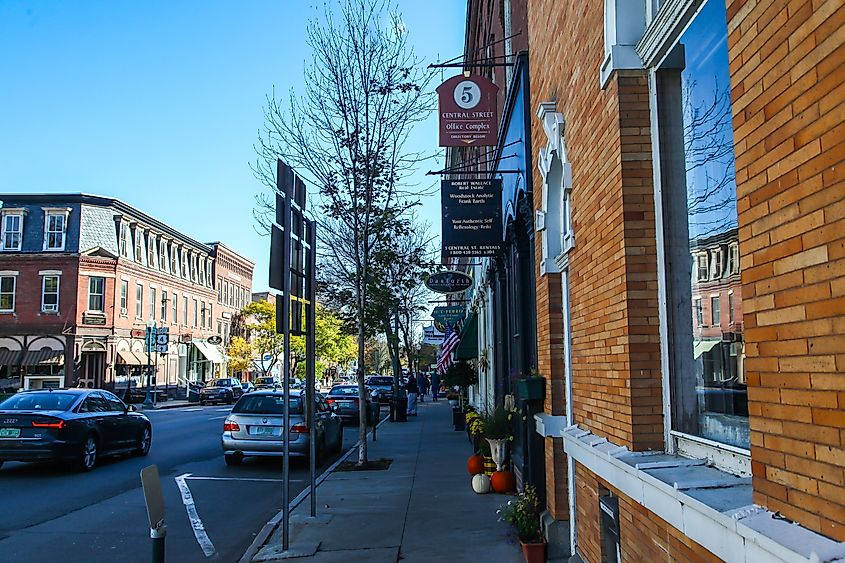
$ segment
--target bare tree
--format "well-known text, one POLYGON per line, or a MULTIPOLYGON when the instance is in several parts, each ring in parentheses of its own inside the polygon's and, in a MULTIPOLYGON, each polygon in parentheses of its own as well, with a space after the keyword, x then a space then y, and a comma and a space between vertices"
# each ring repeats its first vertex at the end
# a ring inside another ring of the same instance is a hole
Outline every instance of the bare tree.
MULTIPOLYGON (((300 95, 293 91, 285 105, 272 94, 267 99, 264 131, 259 135, 258 158, 252 170, 271 190, 275 185, 275 161, 280 157, 319 189, 318 240, 322 271, 331 271, 329 283, 336 295, 347 298, 340 306, 354 322, 358 340, 358 391, 364 396, 364 350, 368 333, 365 315, 375 253, 407 225, 402 215, 417 202, 402 184, 423 155, 406 149, 405 144, 412 127, 425 118, 433 108, 433 95, 426 89, 432 76, 426 73, 408 43, 405 29, 390 0, 342 0, 340 7, 308 22, 307 39, 312 55, 304 70, 305 86, 300 95)), ((271 191, 258 197, 255 217, 266 226, 274 195, 271 191)), ((367 464, 365 401, 361 400, 359 465, 367 464)))

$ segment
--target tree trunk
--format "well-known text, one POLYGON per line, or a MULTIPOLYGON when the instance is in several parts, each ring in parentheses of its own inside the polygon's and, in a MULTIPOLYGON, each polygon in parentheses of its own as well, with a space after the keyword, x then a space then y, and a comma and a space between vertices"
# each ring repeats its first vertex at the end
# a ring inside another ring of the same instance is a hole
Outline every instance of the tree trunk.
POLYGON ((394 382, 393 385, 393 397, 399 397, 401 369, 398 346, 398 335, 393 332, 389 317, 385 317, 383 321, 385 333, 388 343, 388 349, 391 361, 394 382))
POLYGON ((366 419, 366 392, 364 382, 364 358, 366 334, 365 330, 364 315, 362 304, 359 299, 358 330, 358 367, 357 371, 359 398, 359 444, 358 466, 366 466, 368 462, 367 428, 366 419))

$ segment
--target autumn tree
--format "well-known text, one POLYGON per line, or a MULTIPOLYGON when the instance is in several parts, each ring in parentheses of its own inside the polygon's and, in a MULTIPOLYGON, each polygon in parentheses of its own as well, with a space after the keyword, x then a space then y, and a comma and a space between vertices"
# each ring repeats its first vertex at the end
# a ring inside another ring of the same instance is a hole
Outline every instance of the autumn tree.
POLYGON ((246 335, 246 339, 251 343, 254 353, 258 360, 256 364, 262 372, 262 376, 268 376, 276 365, 283 352, 284 343, 282 335, 276 332, 276 310, 275 305, 265 300, 250 302, 242 310, 246 335), (265 360, 269 356, 269 360, 265 360))
MULTIPOLYGON (((416 202, 415 196, 402 189, 404 179, 413 171, 421 156, 405 147, 410 132, 434 107, 433 95, 426 88, 431 77, 408 44, 406 31, 390 0, 343 0, 338 10, 328 10, 308 23, 306 40, 312 52, 304 72, 304 90, 292 93, 286 103, 268 95, 263 132, 259 135, 258 158, 253 170, 258 178, 274 190, 277 158, 285 161, 318 189, 317 231, 322 270, 333 273, 332 285, 342 286, 344 301, 335 303, 353 318, 358 348, 358 384, 360 396, 365 396, 363 365, 368 330, 366 312, 376 250, 408 226, 404 215, 416 202)), ((365 401, 361 402, 358 465, 367 464, 367 435, 365 401)), ((259 198, 256 216, 265 224, 273 209, 274 191, 270 191, 259 198)))

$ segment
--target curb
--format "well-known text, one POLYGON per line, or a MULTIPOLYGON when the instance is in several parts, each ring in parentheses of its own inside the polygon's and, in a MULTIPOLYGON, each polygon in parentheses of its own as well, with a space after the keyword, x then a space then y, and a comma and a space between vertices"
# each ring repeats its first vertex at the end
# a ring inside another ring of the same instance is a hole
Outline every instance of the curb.
POLYGON ((149 408, 141 406, 139 409, 141 411, 152 411, 172 409, 188 407, 193 406, 198 406, 200 403, 192 403, 170 404, 165 403, 160 406, 156 406, 149 408))
MULTIPOLYGON (((263 546, 281 522, 285 511, 281 508, 278 513, 266 523, 258 533, 250 545, 238 561, 238 563, 251 563, 253 558, 263 546)), ((360 439, 344 453, 331 465, 316 478, 316 488, 335 471, 334 470, 352 454, 360 444, 360 439)), ((308 486, 297 495, 289 504, 288 512, 291 512, 303 502, 310 494, 310 486, 308 486)), ((378 429, 385 423, 389 421, 389 415, 376 425, 378 429)))

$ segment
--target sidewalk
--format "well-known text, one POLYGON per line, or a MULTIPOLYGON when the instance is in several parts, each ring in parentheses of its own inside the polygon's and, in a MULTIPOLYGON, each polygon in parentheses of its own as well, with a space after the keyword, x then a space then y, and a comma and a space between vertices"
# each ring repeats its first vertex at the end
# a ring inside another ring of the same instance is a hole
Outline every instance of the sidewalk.
MULTIPOLYGON (((496 494, 478 495, 472 491, 465 461, 472 452, 465 433, 452 431, 450 407, 446 401, 420 403, 417 417, 410 417, 407 423, 383 423, 377 431, 378 442, 369 442, 369 458, 393 458, 393 463, 388 471, 334 472, 317 488, 317 521, 308 522, 310 500, 306 499, 292 511, 290 533, 291 550, 319 547, 313 556, 297 558, 292 561, 341 562, 367 561, 377 563, 386 562, 483 561, 487 563, 509 563, 523 561, 520 547, 511 536, 507 525, 497 521, 496 509, 510 497, 496 494)), ((281 543, 281 528, 277 528, 252 561, 273 561, 281 543)), ((357 448, 349 459, 355 459, 357 448)))

